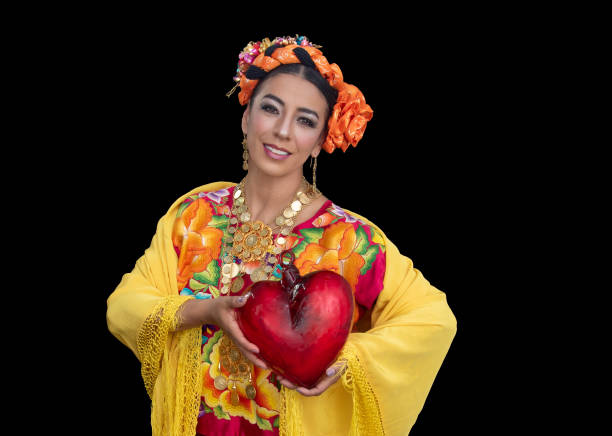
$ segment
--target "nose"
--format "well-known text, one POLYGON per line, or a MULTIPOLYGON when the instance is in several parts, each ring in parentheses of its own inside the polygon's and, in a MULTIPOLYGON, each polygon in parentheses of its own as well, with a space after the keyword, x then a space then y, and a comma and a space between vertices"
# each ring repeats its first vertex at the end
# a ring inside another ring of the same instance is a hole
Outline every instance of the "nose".
POLYGON ((291 134, 291 118, 288 113, 284 113, 283 116, 278 117, 276 128, 276 136, 281 139, 286 140, 290 138, 291 134))

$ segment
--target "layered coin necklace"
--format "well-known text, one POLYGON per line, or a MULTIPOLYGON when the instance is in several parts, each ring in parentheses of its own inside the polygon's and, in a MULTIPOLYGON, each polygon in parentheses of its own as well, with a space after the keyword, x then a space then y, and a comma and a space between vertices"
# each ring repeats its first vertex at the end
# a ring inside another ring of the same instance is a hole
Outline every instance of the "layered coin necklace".
MULTIPOLYGON (((262 265, 249 274, 251 281, 256 282, 270 279, 280 262, 280 254, 284 249, 287 239, 296 223, 296 218, 305 207, 321 195, 303 176, 300 187, 291 201, 278 215, 275 220, 276 227, 271 227, 262 221, 251 222, 251 214, 248 208, 244 186, 246 177, 236 187, 233 197, 234 199, 228 229, 229 236, 223 239, 221 294, 238 293, 243 287, 247 262, 262 261, 262 265), (280 230, 274 240, 274 229, 280 230), (228 243, 232 244, 230 249, 228 243)), ((239 402, 237 381, 247 383, 244 390, 247 398, 254 399, 256 395, 256 390, 252 380, 252 363, 245 358, 235 344, 224 335, 220 347, 219 374, 213 382, 218 390, 230 389, 230 402, 236 406, 239 402), (229 380, 221 373, 221 365, 229 372, 229 380)))

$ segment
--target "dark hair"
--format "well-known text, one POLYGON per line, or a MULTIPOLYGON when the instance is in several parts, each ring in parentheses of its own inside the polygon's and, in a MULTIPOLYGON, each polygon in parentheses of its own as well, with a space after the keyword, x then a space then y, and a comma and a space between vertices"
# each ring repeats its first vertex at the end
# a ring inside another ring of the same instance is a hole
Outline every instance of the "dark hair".
MULTIPOLYGON (((300 63, 294 63, 290 64, 284 64, 277 67, 260 79, 249 100, 253 101, 258 93, 263 83, 270 78, 280 74, 291 74, 303 78, 311 83, 319 89, 328 104, 328 109, 327 120, 331 116, 338 97, 338 91, 330 85, 324 77, 314 68, 306 66, 300 63)), ((253 109, 251 105, 250 110, 253 109)))

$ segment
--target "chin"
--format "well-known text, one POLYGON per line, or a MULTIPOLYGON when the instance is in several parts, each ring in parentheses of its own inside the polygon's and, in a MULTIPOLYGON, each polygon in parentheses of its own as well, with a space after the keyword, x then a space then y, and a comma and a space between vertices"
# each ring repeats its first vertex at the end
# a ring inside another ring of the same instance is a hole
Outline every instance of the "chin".
MULTIPOLYGON (((266 162, 266 165, 253 165, 262 173, 274 177, 278 177, 285 176, 292 173, 296 169, 291 168, 284 163, 276 164, 271 164, 266 162)), ((249 168, 251 165, 249 163, 249 168)))

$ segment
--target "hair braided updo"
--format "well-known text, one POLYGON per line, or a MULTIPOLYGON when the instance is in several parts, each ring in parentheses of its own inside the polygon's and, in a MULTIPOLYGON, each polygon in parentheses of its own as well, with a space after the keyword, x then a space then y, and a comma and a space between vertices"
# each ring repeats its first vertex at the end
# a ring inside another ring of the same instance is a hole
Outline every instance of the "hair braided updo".
MULTIPOLYGON (((239 84, 240 88, 239 101, 241 105, 247 104, 252 97, 257 94, 258 85, 278 74, 293 74, 304 78, 316 86, 321 92, 327 101, 329 110, 327 126, 327 136, 321 147, 330 154, 339 147, 344 153, 351 144, 354 148, 362 138, 368 121, 372 118, 373 112, 370 106, 366 104, 364 96, 358 88, 345 82, 341 71, 337 64, 330 64, 320 50, 312 46, 293 44, 281 44, 275 43, 268 46, 261 53, 256 49, 251 48, 251 53, 257 53, 256 57, 250 62, 242 62, 239 66, 239 84)), ((246 49, 252 47, 251 43, 246 49)))

